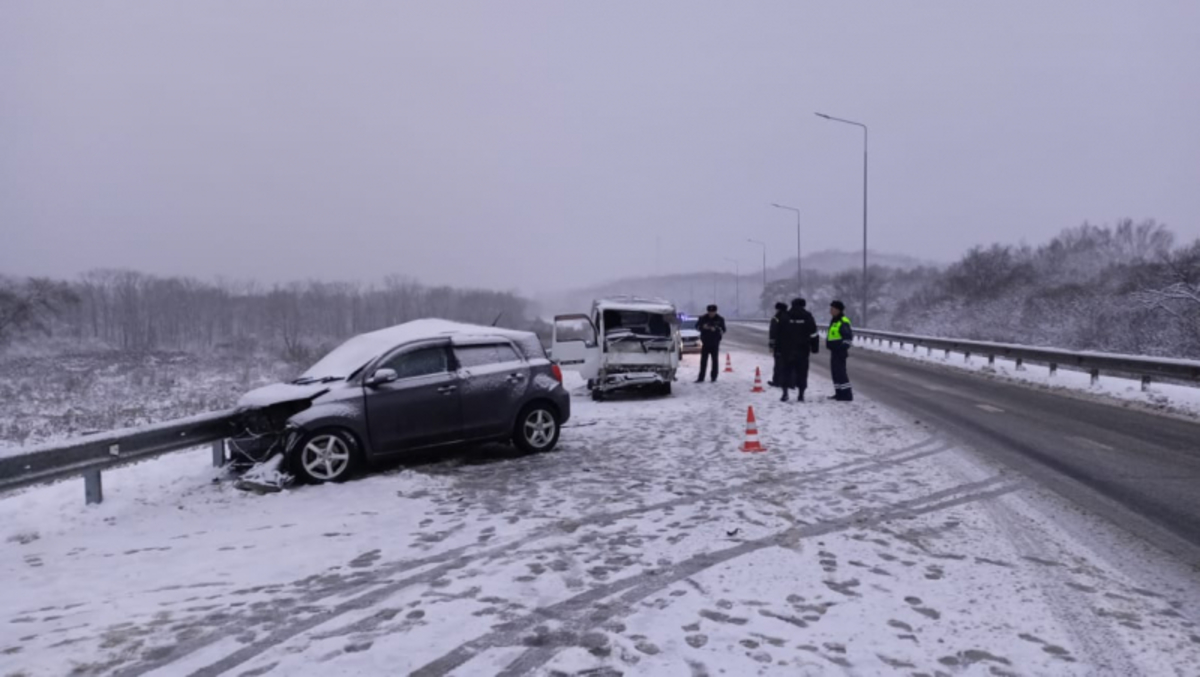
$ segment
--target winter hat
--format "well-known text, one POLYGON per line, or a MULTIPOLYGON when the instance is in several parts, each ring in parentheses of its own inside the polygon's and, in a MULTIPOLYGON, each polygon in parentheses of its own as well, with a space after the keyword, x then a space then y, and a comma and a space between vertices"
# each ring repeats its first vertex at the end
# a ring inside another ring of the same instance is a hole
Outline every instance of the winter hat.
POLYGON ((782 302, 777 302, 774 307, 776 311, 784 311, 788 309, 788 305, 782 302))
POLYGON ((806 308, 806 300, 803 298, 796 298, 792 300, 792 306, 796 307, 797 306, 801 308, 806 308))
POLYGON ((840 311, 844 312, 846 306, 839 300, 834 300, 830 305, 830 306, 839 310, 840 311))

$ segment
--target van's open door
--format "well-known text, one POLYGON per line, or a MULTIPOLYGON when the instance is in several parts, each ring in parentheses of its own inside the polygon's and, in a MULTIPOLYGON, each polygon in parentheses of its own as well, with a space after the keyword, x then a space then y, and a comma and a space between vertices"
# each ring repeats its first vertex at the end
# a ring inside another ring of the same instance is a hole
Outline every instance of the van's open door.
POLYGON ((587 315, 583 314, 557 315, 554 320, 551 350, 552 361, 562 368, 576 371, 586 379, 594 379, 598 375, 601 357, 601 351, 596 328, 587 315))

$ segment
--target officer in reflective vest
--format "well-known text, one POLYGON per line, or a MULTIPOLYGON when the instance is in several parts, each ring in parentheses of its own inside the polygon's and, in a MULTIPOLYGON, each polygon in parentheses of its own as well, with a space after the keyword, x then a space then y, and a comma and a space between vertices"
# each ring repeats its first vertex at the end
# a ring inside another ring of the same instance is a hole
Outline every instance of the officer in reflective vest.
POLYGON ((826 344, 831 356, 831 369, 835 392, 834 396, 829 399, 841 401, 853 401, 852 389, 847 370, 847 361, 849 350, 852 344, 853 334, 849 318, 844 315, 845 305, 840 301, 836 300, 831 303, 830 309, 831 319, 828 331, 826 344))

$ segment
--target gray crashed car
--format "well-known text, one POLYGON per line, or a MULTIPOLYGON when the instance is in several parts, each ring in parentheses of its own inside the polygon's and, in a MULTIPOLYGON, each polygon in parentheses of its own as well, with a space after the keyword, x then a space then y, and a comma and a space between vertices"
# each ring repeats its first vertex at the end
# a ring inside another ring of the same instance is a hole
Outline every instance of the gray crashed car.
POLYGON ((229 445, 234 459, 246 467, 269 467, 279 485, 295 478, 316 483, 345 481, 365 462, 417 450, 472 442, 509 441, 527 452, 547 452, 557 445, 562 424, 570 418, 570 402, 559 368, 551 363, 534 333, 432 320, 419 320, 354 337, 329 353, 294 381, 267 386, 248 393, 238 403, 240 417, 229 445))

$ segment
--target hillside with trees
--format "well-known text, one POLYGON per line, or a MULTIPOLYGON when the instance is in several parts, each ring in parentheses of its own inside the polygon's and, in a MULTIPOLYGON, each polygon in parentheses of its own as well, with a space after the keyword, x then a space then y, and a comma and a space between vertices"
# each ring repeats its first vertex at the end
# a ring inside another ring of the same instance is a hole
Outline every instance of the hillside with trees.
MULTIPOLYGON (((1177 247, 1173 234, 1158 222, 1124 220, 1112 226, 1083 225, 1066 230, 1041 246, 995 244, 972 248, 960 260, 944 268, 925 267, 903 270, 880 266, 870 267, 868 277, 870 327, 920 334, 1159 356, 1200 358, 1200 240, 1177 247)), ((852 317, 860 315, 862 280, 861 270, 848 270, 836 275, 805 278, 807 296, 819 306, 834 298, 844 300, 852 317)), ((793 293, 795 284, 785 280, 768 287, 764 302, 793 293)))

